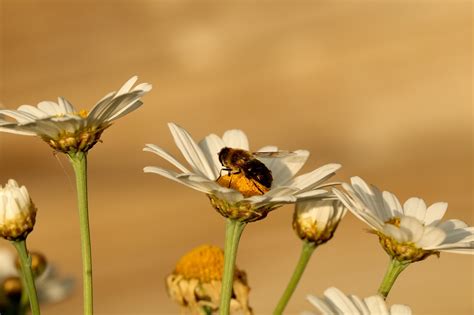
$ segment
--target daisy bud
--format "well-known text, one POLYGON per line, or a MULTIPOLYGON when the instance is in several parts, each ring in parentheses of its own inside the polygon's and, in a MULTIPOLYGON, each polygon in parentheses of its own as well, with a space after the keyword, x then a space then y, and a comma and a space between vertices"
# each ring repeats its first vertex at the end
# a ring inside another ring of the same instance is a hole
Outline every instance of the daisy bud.
POLYGON ((325 243, 331 239, 340 221, 346 213, 346 209, 341 202, 337 200, 317 199, 310 199, 308 200, 298 201, 296 204, 293 220, 293 227, 300 239, 319 245, 325 243))
MULTIPOLYGON (((224 251, 218 247, 209 245, 202 245, 190 251, 179 260, 173 273, 168 276, 166 280, 167 290, 171 299, 178 303, 182 308, 187 310, 194 314, 198 314, 204 311, 216 312, 219 308, 222 276, 224 265, 224 251)), ((248 304, 249 288, 245 272, 236 268, 234 276, 232 300, 231 301, 231 311, 240 312, 244 314, 252 314, 252 311, 248 304)))
POLYGON ((35 223, 36 213, 37 210, 29 196, 28 192, 25 186, 19 187, 16 181, 11 178, 3 188, 0 185, 0 236, 11 241, 17 241, 26 239, 27 235, 32 231, 35 223))

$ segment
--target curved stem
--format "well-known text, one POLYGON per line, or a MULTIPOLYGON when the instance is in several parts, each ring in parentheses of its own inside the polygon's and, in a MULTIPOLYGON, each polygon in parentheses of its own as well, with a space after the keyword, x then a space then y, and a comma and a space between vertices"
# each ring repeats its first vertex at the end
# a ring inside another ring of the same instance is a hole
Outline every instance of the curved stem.
POLYGON ((274 315, 278 315, 282 314, 286 307, 298 284, 311 257, 316 247, 314 243, 303 241, 302 249, 299 260, 296 266, 292 276, 286 288, 275 309, 273 313, 274 315))
POLYGON ((228 315, 230 312, 230 302, 232 295, 233 282, 234 276, 235 262, 237 254, 238 246, 240 238, 246 223, 231 219, 227 219, 226 226, 225 244, 224 253, 224 267, 222 279, 222 283, 220 307, 219 309, 221 315, 228 315))
POLYGON ((83 152, 78 152, 69 155, 70 160, 74 169, 76 178, 77 196, 79 212, 82 254, 83 276, 84 313, 86 315, 93 315, 93 297, 92 274, 92 267, 91 244, 89 223, 88 208, 87 176, 87 153, 83 152))
POLYGON ((392 258, 389 265, 385 275, 380 286, 378 290, 378 293, 383 296, 384 299, 386 299, 391 289, 400 273, 406 268, 407 268, 410 263, 408 262, 401 262, 396 259, 392 258))
POLYGON ((33 273, 31 267, 31 258, 29 255, 26 245, 26 240, 22 240, 20 241, 12 241, 12 243, 15 247, 17 251, 19 256, 22 273, 22 279, 28 293, 29 300, 31 309, 33 315, 40 315, 40 311, 34 279, 33 273))

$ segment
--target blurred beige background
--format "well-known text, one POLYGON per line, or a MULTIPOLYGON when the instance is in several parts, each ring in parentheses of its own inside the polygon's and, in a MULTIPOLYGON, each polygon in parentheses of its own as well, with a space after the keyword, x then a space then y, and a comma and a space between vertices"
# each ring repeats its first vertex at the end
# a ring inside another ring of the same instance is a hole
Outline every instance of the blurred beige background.
MULTIPOLYGON (((206 196, 154 175, 141 173, 145 165, 168 165, 154 155, 140 151, 146 142, 158 144, 178 155, 166 125, 170 120, 186 127, 198 140, 211 132, 222 134, 226 129, 241 128, 248 134, 253 149, 271 143, 290 150, 308 148, 312 153, 304 172, 328 162, 340 162, 344 167, 336 178, 343 181, 356 174, 403 199, 418 195, 428 202, 449 201, 448 218, 459 218, 473 225, 472 4, 468 1, 287 1, 267 2, 235 1, 230 3, 191 1, 49 1, 1 0, 1 103, 9 108, 64 96, 79 108, 90 108, 105 94, 116 89, 134 74, 155 86, 141 109, 121 120, 104 133, 103 140, 90 154, 90 207, 92 226, 96 314, 178 314, 178 308, 165 296, 164 279, 182 254, 201 243, 223 244, 224 220, 210 208, 206 196)), ((65 273, 76 276, 78 287, 73 297, 59 304, 43 307, 44 314, 82 314, 82 303, 79 234, 72 171, 64 157, 55 158, 50 148, 37 138, 0 134, 0 183, 11 177, 26 185, 40 210, 36 229, 29 238, 30 248, 43 250, 65 273)), ((304 298, 307 293, 320 294, 331 285, 363 297, 375 293, 389 261, 373 235, 366 234, 364 225, 348 214, 332 242, 318 249, 286 312, 293 315, 312 308, 304 298)), ((251 224, 243 234, 237 265, 247 271, 252 288, 251 303, 257 314, 270 314, 286 284, 300 251, 300 243, 291 229, 292 206, 277 210, 264 221, 251 224)), ((407 269, 394 287, 388 302, 409 304, 416 314, 474 314, 474 259, 469 256, 442 254, 440 259, 432 257, 407 269)))

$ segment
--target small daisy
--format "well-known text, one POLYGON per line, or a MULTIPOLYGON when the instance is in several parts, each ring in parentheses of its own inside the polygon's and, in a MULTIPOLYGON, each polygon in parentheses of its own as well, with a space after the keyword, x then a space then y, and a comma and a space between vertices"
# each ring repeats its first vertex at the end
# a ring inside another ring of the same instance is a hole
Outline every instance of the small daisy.
POLYGON ((151 89, 151 84, 143 83, 133 87, 138 78, 134 76, 121 87, 118 92, 111 92, 103 98, 88 112, 84 110, 78 110, 68 101, 62 97, 58 97, 58 103, 50 101, 40 102, 36 107, 29 105, 22 105, 16 110, 0 109, 0 131, 22 135, 39 136, 55 150, 66 153, 86 152, 98 142, 103 131, 112 124, 112 122, 124 116, 138 108, 142 105, 141 97, 151 89), (15 122, 6 119, 6 117, 14 118, 15 122))
MULTIPOLYGON (((176 144, 191 168, 185 166, 163 149, 153 144, 147 144, 144 150, 157 154, 172 164, 179 170, 178 172, 157 167, 145 167, 144 172, 155 173, 202 192, 208 195, 214 208, 225 217, 243 222, 250 222, 262 219, 272 210, 284 204, 297 202, 296 200, 326 193, 324 189, 319 189, 323 182, 330 177, 340 168, 340 164, 327 164, 311 172, 294 177, 309 157, 309 152, 304 150, 295 151, 285 157, 272 156, 260 157, 259 160, 271 173, 273 180, 268 191, 262 191, 257 183, 249 181, 241 175, 228 176, 219 155, 223 148, 241 149, 249 152, 249 145, 247 137, 242 130, 229 130, 224 133, 223 138, 211 133, 197 144, 187 131, 171 122, 169 127, 176 144), (221 180, 228 177, 229 181, 221 180), (234 184, 229 183, 235 178, 234 184)), ((272 146, 266 146, 257 152, 277 152, 279 148, 272 146)))
POLYGON ((342 184, 347 194, 335 190, 334 192, 352 213, 371 227, 374 233, 378 235, 382 245, 390 256, 400 261, 414 262, 424 259, 430 255, 437 254, 442 251, 447 252, 466 254, 474 254, 474 227, 470 227, 465 223, 456 219, 441 221, 447 209, 447 203, 443 202, 435 203, 428 207, 422 199, 414 197, 410 198, 404 203, 403 207, 395 195, 387 191, 381 192, 374 186, 370 186, 358 177, 353 177, 350 184, 342 184))
POLYGON ((340 222, 345 215, 347 210, 343 204, 338 200, 331 200, 329 196, 327 199, 311 199, 299 201, 296 204, 293 219, 293 227, 299 238, 305 241, 319 245, 326 243, 332 238, 340 222))
MULTIPOLYGON (((341 291, 335 287, 331 287, 324 291, 324 297, 320 298, 312 295, 308 295, 307 300, 318 309, 319 314, 326 315, 406 315, 411 315, 412 313, 411 308, 405 305, 395 304, 388 308, 382 297, 378 295, 372 296, 362 299, 354 295, 346 295, 341 291)), ((305 312, 301 315, 315 315, 311 312, 305 312)))
POLYGON ((33 229, 35 223, 37 210, 31 199, 25 186, 20 187, 16 181, 11 178, 3 188, 0 184, 0 236, 8 240, 13 241, 25 240, 28 235, 33 229))
MULTIPOLYGON (((219 311, 220 295, 222 284, 222 274, 224 267, 224 253, 222 249, 218 247, 210 245, 201 245, 183 256, 178 262, 173 273, 166 278, 166 282, 167 290, 171 299, 177 303, 182 307, 183 311, 187 310, 194 314, 209 314, 219 311)), ((236 268, 234 274, 232 288, 231 311, 238 312, 248 315, 252 314, 252 310, 249 305, 249 296, 250 288, 247 282, 247 277, 245 272, 236 268)))

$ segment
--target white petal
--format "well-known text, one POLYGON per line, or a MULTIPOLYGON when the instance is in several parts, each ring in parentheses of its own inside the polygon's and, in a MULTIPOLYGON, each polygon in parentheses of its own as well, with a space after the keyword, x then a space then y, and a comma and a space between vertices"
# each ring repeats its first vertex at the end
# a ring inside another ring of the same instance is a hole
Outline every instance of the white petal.
POLYGON ((8 117, 14 118, 18 123, 23 124, 31 122, 34 122, 36 119, 36 117, 28 112, 3 109, 4 110, 0 110, 0 115, 4 115, 8 117))
POLYGON ((278 151, 278 147, 274 146, 265 146, 261 148, 256 152, 276 152, 278 151))
POLYGON ((403 230, 391 224, 385 224, 383 228, 383 232, 384 234, 393 238, 399 242, 399 243, 403 243, 409 241, 410 239, 411 234, 407 230, 403 230))
POLYGON ((437 227, 443 229, 445 232, 449 232, 448 231, 460 228, 465 228, 469 226, 464 222, 460 220, 456 219, 450 219, 452 220, 447 220, 437 225, 437 227))
POLYGON ((415 243, 418 247, 420 247, 424 249, 431 249, 436 248, 436 246, 440 244, 444 241, 446 237, 446 233, 441 229, 436 227, 430 226, 425 226, 425 231, 422 237, 419 241, 415 243))
POLYGON ((415 197, 413 197, 409 199, 404 203, 404 214, 410 216, 417 218, 419 221, 424 222, 426 211, 426 205, 423 199, 415 197))
POLYGON ((400 229, 403 229, 407 231, 410 235, 409 240, 412 242, 417 242, 423 235, 424 231, 424 227, 421 222, 414 218, 409 216, 403 216, 400 221, 400 229))
POLYGON ((446 237, 444 241, 443 240, 443 244, 454 244, 459 242, 463 242, 470 241, 471 239, 474 235, 474 227, 466 227, 468 228, 463 228, 452 230, 448 232, 446 232, 446 237))
POLYGON ((390 215, 385 221, 391 218, 396 217, 401 217, 403 214, 403 209, 398 199, 393 193, 386 191, 385 190, 382 194, 383 196, 383 200, 385 204, 385 207, 390 215))
POLYGON ((351 183, 353 188, 359 197, 364 203, 380 220, 384 222, 388 220, 391 216, 392 212, 388 212, 383 202, 382 203, 383 197, 381 196, 377 196, 376 193, 380 193, 379 189, 375 190, 370 186, 361 178, 356 176, 351 178, 351 183))
POLYGON ((365 303, 367 306, 371 314, 384 315, 390 315, 385 302, 381 296, 377 295, 373 296, 371 296, 364 299, 365 303))
POLYGON ((223 167, 220 162, 218 155, 222 148, 225 147, 224 141, 221 138, 214 134, 210 134, 199 142, 199 146, 202 151, 205 155, 210 165, 214 172, 214 180, 219 176, 220 172, 223 167))
POLYGON ((311 295, 307 295, 307 300, 315 307, 324 315, 332 315, 336 314, 337 310, 332 307, 331 306, 331 305, 324 300, 316 296, 311 295))
POLYGON ((237 148, 249 151, 249 146, 248 139, 246 135, 242 130, 234 129, 233 130, 229 130, 225 132, 222 138, 224 143, 225 143, 225 146, 232 148, 237 148))
POLYGON ((429 225, 433 224, 434 225, 438 224, 444 215, 447 209, 448 205, 446 202, 440 202, 432 204, 428 209, 427 208, 425 219, 425 225, 429 225))
MULTIPOLYGON (((296 150, 289 155, 282 157, 271 157, 265 158, 261 157, 257 158, 261 161, 271 170, 273 178, 273 182, 272 186, 275 187, 282 185, 289 181, 300 170, 307 160, 309 156, 309 152, 305 150, 296 150)), ((269 152, 274 152, 272 151, 266 151, 269 152)))
POLYGON ((189 164, 192 166, 195 172, 204 176, 210 179, 214 179, 215 177, 214 171, 211 168, 204 154, 199 147, 192 138, 187 131, 173 123, 169 123, 169 127, 170 129, 176 144, 189 164))
POLYGON ((288 184, 293 187, 297 188, 301 190, 309 190, 313 188, 319 184, 319 183, 333 175, 341 166, 340 164, 327 164, 313 171, 296 177, 291 180, 288 184))
POLYGON ((44 118, 49 116, 49 114, 41 110, 36 107, 29 105, 20 105, 22 106, 18 107, 18 111, 20 111, 28 113, 38 118, 44 118))
POLYGON ((370 312, 365 303, 358 297, 354 295, 349 295, 349 297, 352 301, 354 304, 359 310, 362 315, 373 315, 375 314, 370 314, 370 312))
POLYGON ((153 144, 146 144, 145 149, 144 147, 143 151, 151 152, 163 158, 175 166, 181 171, 184 173, 190 173, 189 170, 173 157, 173 156, 163 149, 153 144))
POLYGON ((333 304, 337 306, 337 307, 341 312, 343 314, 355 314, 353 315, 360 314, 360 313, 352 302, 343 292, 338 289, 334 287, 331 287, 324 292, 324 294, 333 304))
POLYGON ((66 99, 62 97, 59 97, 58 99, 58 103, 61 108, 61 110, 65 112, 66 113, 75 113, 76 111, 76 110, 72 104, 66 99))
POLYGON ((368 225, 375 230, 379 231, 383 231, 383 222, 372 213, 361 207, 362 206, 345 194, 336 189, 333 189, 333 192, 344 205, 348 209, 359 219, 366 223, 368 225))
POLYGON ((406 305, 396 304, 395 304, 391 306, 390 311, 390 315, 412 315, 412 312, 410 307, 406 305))
POLYGON ((147 173, 154 173, 162 176, 177 182, 185 185, 196 190, 206 193, 210 193, 211 191, 207 185, 199 183, 195 181, 191 181, 186 179, 187 178, 178 178, 179 175, 183 175, 172 171, 163 169, 158 167, 153 167, 149 166, 144 168, 144 172, 147 173))
POLYGON ((136 82, 138 79, 138 77, 136 76, 134 76, 131 78, 126 82, 123 85, 116 94, 115 97, 122 95, 129 92, 132 87, 136 82))
POLYGON ((36 136, 37 134, 36 132, 24 130, 20 127, 19 127, 15 124, 10 124, 8 125, 0 125, 0 131, 3 132, 14 134, 30 136, 36 136))
POLYGON ((44 112, 45 112, 51 116, 65 114, 65 110, 64 112, 61 107, 56 103, 51 101, 43 101, 39 103, 38 103, 37 107, 44 112))

